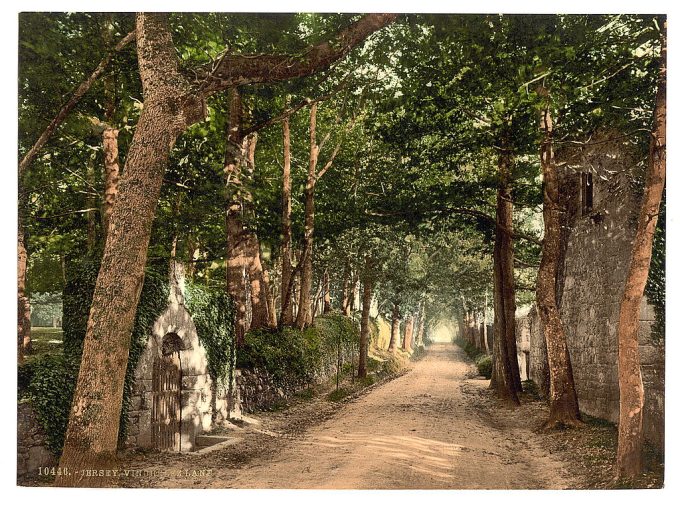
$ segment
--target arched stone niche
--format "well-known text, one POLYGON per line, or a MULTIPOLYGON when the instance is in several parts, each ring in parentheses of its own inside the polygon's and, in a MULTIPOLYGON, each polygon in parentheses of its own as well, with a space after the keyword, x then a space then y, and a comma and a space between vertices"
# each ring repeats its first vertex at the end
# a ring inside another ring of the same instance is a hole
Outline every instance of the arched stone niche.
POLYGON ((226 390, 214 388, 208 370, 207 351, 199 340, 196 329, 190 314, 184 304, 184 278, 182 266, 176 263, 171 267, 170 283, 171 287, 167 308, 156 321, 139 360, 135 373, 135 382, 131 398, 127 443, 128 447, 155 448, 152 424, 154 393, 153 376, 154 362, 162 358, 165 353, 179 351, 179 359, 181 374, 180 402, 181 408, 180 439, 179 450, 184 451, 191 451, 196 449, 196 437, 212 428, 214 411, 216 422, 227 418, 226 390))

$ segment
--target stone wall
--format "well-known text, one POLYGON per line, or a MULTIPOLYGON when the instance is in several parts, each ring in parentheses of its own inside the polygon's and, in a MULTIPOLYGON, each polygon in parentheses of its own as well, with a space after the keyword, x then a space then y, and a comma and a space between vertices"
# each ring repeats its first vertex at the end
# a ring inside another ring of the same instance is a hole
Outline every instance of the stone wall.
MULTIPOLYGON (((560 278, 560 310, 567 337, 581 412, 617 423, 619 407, 617 357, 617 330, 620 302, 627 272, 641 194, 631 181, 640 174, 640 165, 624 142, 601 137, 592 139, 592 147, 560 154, 560 160, 565 163, 561 181, 562 189, 577 196, 569 200, 566 240, 560 278), (587 188, 583 186, 581 174, 592 174, 592 210, 584 206, 587 188)), ((665 351, 663 342, 653 340, 651 330, 654 319, 653 309, 643 299, 639 334, 642 370, 645 393, 644 436, 658 448, 663 448, 665 351)), ((545 362, 541 334, 531 346, 531 378, 541 383, 540 362, 545 362)))
MULTIPOLYGON (((337 370, 337 352, 324 357, 321 368, 315 371, 313 379, 309 382, 284 381, 279 383, 264 369, 240 369, 236 371, 235 381, 240 409, 244 413, 250 413, 260 410, 268 410, 296 393, 309 387, 323 383, 335 377, 337 370)), ((341 354, 341 367, 353 360, 356 368, 358 364, 358 353, 344 348, 341 354)))
POLYGON ((55 466, 58 462, 57 457, 47 448, 45 432, 39 423, 33 408, 29 402, 20 402, 17 407, 17 475, 19 478, 36 476, 40 467, 55 466))

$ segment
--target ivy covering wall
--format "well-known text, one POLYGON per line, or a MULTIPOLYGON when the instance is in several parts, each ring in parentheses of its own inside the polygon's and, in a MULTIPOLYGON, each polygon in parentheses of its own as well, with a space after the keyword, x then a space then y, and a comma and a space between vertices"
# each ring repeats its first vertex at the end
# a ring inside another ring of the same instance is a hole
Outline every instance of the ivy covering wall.
MULTIPOLYGON (((38 419, 47 434, 49 448, 57 454, 61 452, 76 382, 91 303, 99 267, 98 259, 85 258, 70 263, 66 271, 67 277, 63 295, 63 311, 64 351, 63 356, 45 356, 32 364, 29 377, 23 378, 27 385, 27 395, 35 408, 38 419)), ((119 433, 119 442, 125 439, 131 392, 134 382, 134 371, 156 318, 167 308, 169 292, 167 269, 147 269, 133 329, 125 381, 119 433)))

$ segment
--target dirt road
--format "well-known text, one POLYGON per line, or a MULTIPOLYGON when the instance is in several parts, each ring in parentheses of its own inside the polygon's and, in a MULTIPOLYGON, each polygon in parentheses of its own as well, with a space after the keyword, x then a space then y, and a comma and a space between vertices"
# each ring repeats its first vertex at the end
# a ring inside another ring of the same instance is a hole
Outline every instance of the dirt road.
POLYGON ((487 381, 472 378, 473 368, 460 349, 450 344, 431 345, 425 358, 415 364, 412 371, 347 404, 331 418, 312 428, 298 438, 289 441, 271 458, 258 458, 231 474, 229 479, 216 485, 238 488, 353 488, 357 489, 386 488, 395 489, 441 488, 474 489, 497 488, 569 488, 565 467, 538 446, 535 435, 511 410, 484 408, 487 381))

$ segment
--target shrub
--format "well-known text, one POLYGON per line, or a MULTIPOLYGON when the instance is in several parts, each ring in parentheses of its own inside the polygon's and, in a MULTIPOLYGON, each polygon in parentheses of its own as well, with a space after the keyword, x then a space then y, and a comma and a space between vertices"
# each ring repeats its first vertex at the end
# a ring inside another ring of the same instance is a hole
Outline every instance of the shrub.
POLYGON ((480 355, 475 361, 477 367, 480 375, 484 376, 486 379, 490 379, 492 374, 492 360, 491 356, 487 355, 480 355))
POLYGON ((60 455, 63 444, 72 400, 79 368, 79 360, 73 357, 44 355, 32 364, 32 376, 27 389, 27 396, 35 410, 38 421, 46 433, 48 447, 53 453, 60 455))
MULTIPOLYGON (((64 356, 46 356, 33 364, 32 371, 19 372, 28 381, 28 395, 36 410, 36 414, 48 433, 48 445, 56 454, 61 451, 80 361, 95 284, 99 269, 99 260, 91 258, 85 258, 70 263, 67 269, 67 281, 64 288, 63 299, 64 314, 63 318, 64 346, 64 356)), ((132 387, 134 382, 134 371, 155 321, 167 307, 169 292, 167 273, 147 269, 133 328, 125 380, 119 432, 119 443, 125 440, 132 387)))
POLYGON ((286 327, 281 330, 260 329, 251 331, 246 335, 245 345, 237 351, 236 364, 238 368, 258 368, 266 370, 272 377, 277 386, 286 388, 290 386, 295 387, 314 382, 317 377, 333 368, 337 362, 338 346, 343 354, 357 348, 359 337, 359 327, 352 319, 335 314, 315 318, 315 325, 302 331, 286 327))

